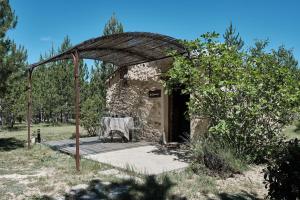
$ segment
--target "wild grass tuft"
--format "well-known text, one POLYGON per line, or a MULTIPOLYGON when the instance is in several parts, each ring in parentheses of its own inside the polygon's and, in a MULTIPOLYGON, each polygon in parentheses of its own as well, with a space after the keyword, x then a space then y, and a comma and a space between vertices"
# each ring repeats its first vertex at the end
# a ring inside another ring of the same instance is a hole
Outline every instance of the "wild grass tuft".
POLYGON ((192 139, 191 146, 192 161, 191 168, 194 172, 199 173, 206 173, 210 175, 218 175, 222 177, 227 177, 235 173, 240 173, 248 169, 247 161, 243 158, 238 156, 233 149, 228 146, 224 145, 224 143, 221 145, 218 141, 212 140, 202 137, 192 139))

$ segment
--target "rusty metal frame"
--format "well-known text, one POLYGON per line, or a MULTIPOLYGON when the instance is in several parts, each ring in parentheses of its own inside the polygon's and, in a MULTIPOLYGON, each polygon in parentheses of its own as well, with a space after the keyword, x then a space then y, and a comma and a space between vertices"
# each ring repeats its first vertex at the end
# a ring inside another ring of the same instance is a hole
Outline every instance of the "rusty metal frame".
POLYGON ((27 140, 28 144, 28 149, 32 148, 31 147, 31 125, 32 115, 31 117, 32 113, 32 74, 33 70, 31 68, 28 72, 28 94, 27 111, 27 122, 28 136, 27 140))
MULTIPOLYGON (((183 54, 187 52, 186 48, 180 43, 175 39, 168 36, 157 34, 151 33, 137 32, 127 33, 123 33, 95 38, 86 41, 79 44, 60 54, 34 64, 30 65, 28 69, 28 86, 27 115, 28 137, 28 149, 32 148, 31 147, 31 134, 32 112, 32 74, 35 68, 43 64, 50 62, 54 62, 60 60, 73 59, 74 67, 75 98, 76 131, 76 152, 75 156, 76 164, 76 170, 80 172, 80 152, 79 145, 80 132, 79 128, 80 118, 80 96, 79 73, 79 58, 89 58, 89 56, 79 56, 79 52, 80 53, 105 50, 108 51, 113 51, 118 54, 129 54, 122 57, 126 58, 126 57, 130 56, 135 56, 141 58, 137 61, 124 62, 119 65, 119 70, 124 67, 136 64, 139 64, 156 60, 164 59, 170 57, 169 55, 162 55, 155 57, 149 52, 137 51, 131 49, 138 46, 134 45, 132 46, 130 45, 126 48, 116 48, 122 44, 126 41, 130 41, 135 37, 140 37, 152 39, 139 46, 139 48, 144 48, 148 44, 154 41, 160 41, 161 45, 150 47, 148 51, 161 48, 161 47, 166 46, 174 45, 177 49, 179 54, 183 54), (124 41, 117 43, 114 47, 109 43, 114 43, 114 40, 119 38, 124 38, 124 41), (109 46, 102 46, 106 44, 101 44, 104 40, 108 40, 109 46), (94 43, 97 43, 96 47, 92 47, 94 43), (124 37, 130 37, 127 39, 124 37)), ((98 58, 91 58, 101 60, 106 54, 104 54, 98 58)))
POLYGON ((80 171, 80 161, 79 140, 80 136, 79 127, 80 120, 79 122, 80 108, 79 106, 80 102, 80 98, 79 79, 79 57, 78 52, 76 49, 74 53, 72 53, 72 54, 74 66, 74 73, 75 91, 75 104, 76 122, 76 152, 75 156, 76 164, 76 170, 79 171, 80 171))
MULTIPOLYGON (((80 134, 79 128, 80 118, 80 105, 79 107, 80 102, 80 98, 79 77, 79 55, 77 50, 75 50, 72 54, 74 66, 74 73, 75 93, 75 105, 76 125, 76 152, 75 156, 76 164, 76 170, 80 172, 80 151, 79 146, 80 140, 79 142, 80 134)), ((28 133, 27 138, 28 149, 32 148, 31 147, 31 132, 32 112, 32 75, 34 68, 32 68, 28 70, 28 89, 27 110, 27 129, 28 133)))

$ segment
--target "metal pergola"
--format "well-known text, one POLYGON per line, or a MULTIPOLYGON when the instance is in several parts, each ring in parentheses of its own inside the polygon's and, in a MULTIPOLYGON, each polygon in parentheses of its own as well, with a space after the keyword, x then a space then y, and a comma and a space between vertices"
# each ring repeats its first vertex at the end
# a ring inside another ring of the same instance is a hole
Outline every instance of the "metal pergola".
POLYGON ((187 52, 185 48, 177 39, 167 36, 155 33, 139 32, 127 32, 113 35, 99 37, 87 40, 73 47, 62 53, 40 62, 30 65, 28 69, 28 105, 27 116, 28 138, 28 148, 31 148, 31 131, 32 109, 32 74, 35 68, 41 65, 51 62, 68 59, 73 59, 74 67, 75 95, 76 131, 76 152, 75 156, 76 164, 76 170, 80 171, 80 166, 79 137, 80 137, 79 128, 80 109, 79 104, 80 104, 79 75, 79 59, 89 59, 100 60, 107 63, 112 63, 120 68, 149 62, 159 60, 170 57, 169 52, 171 51, 175 51, 179 54, 184 54, 187 52))

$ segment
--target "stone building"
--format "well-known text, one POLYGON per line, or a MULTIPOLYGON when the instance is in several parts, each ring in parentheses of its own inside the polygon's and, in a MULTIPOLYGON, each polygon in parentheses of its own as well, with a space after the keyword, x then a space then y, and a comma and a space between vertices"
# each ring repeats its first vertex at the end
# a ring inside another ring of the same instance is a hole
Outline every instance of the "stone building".
POLYGON ((120 68, 111 75, 107 81, 107 107, 110 113, 126 116, 131 116, 137 118, 141 125, 141 129, 139 138, 150 141, 177 142, 181 142, 198 132, 205 132, 207 126, 204 120, 190 118, 192 117, 187 116, 187 102, 189 101, 190 95, 182 95, 179 89, 173 91, 171 95, 167 95, 161 81, 162 76, 172 65, 172 58, 167 58, 156 61, 120 68))

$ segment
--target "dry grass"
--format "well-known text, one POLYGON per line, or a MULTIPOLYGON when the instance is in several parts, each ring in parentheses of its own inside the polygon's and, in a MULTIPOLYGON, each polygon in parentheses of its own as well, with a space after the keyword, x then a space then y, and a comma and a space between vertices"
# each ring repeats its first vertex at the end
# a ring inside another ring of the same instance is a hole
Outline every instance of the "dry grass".
MULTIPOLYGON (((27 151, 26 144, 27 131, 25 126, 20 125, 14 130, 0 130, 0 199, 43 199, 44 195, 51 197, 64 196, 69 190, 73 186, 80 184, 86 184, 90 186, 99 181, 103 182, 107 181, 119 185, 129 186, 130 190, 128 194, 129 199, 151 199, 150 195, 158 195, 155 199, 162 200, 172 199, 172 196, 185 197, 190 200, 195 199, 222 199, 222 195, 227 195, 226 197, 245 199, 244 197, 254 197, 252 194, 261 192, 259 188, 262 188, 261 177, 257 178, 252 172, 248 173, 250 177, 251 181, 246 181, 249 179, 248 175, 234 178, 224 183, 217 178, 202 174, 196 175, 189 169, 179 172, 166 173, 155 178, 137 175, 133 171, 129 170, 128 174, 132 176, 138 176, 143 181, 138 183, 122 179, 116 176, 100 174, 97 172, 113 168, 90 160, 81 159, 81 169, 80 173, 76 172, 74 158, 70 156, 54 151, 46 146, 37 144, 31 149, 27 151)), ((71 125, 53 126, 41 125, 31 127, 35 131, 40 128, 43 139, 50 140, 67 139, 71 137, 74 132, 75 127, 71 125)))
MULTIPOLYGON (((25 141, 27 136, 25 127, 19 126, 16 130, 10 131, 6 130, 0 132, 0 179, 1 183, 0 188, 0 199, 26 199, 33 195, 47 195, 64 194, 66 190, 72 186, 81 183, 86 183, 97 176, 98 179, 99 177, 97 173, 99 170, 103 170, 110 167, 96 162, 84 159, 81 160, 81 169, 80 173, 75 171, 75 163, 73 158, 67 155, 56 152, 43 145, 34 145, 33 149, 27 150, 25 141)), ((41 125, 33 127, 33 130, 40 128, 42 133, 42 137, 47 140, 62 139, 70 138, 74 129, 74 126, 62 126, 56 127, 41 125)))

